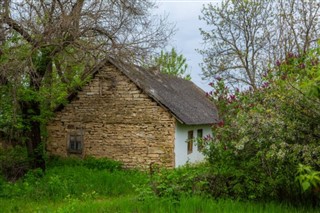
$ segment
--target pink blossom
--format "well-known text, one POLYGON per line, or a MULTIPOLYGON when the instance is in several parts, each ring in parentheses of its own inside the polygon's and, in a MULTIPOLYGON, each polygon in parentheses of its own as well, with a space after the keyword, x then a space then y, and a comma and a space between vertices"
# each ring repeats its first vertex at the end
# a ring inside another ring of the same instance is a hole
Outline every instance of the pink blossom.
POLYGON ((269 82, 264 82, 262 86, 262 88, 266 88, 269 87, 269 82))
POLYGON ((223 79, 221 77, 217 76, 214 78, 218 81, 221 81, 223 79))

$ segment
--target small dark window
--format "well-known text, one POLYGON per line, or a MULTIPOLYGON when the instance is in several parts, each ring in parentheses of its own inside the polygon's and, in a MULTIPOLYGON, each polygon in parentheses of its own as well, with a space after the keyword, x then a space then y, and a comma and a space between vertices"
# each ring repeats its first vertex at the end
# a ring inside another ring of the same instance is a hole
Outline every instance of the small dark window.
POLYGON ((202 129, 198 129, 197 132, 197 141, 198 151, 201 151, 203 148, 203 143, 202 145, 203 139, 202 141, 203 135, 203 130, 202 129))
POLYGON ((187 154, 191 154, 193 151, 193 131, 188 131, 188 135, 187 148, 187 154))
POLYGON ((68 144, 68 152, 71 153, 80 154, 82 153, 83 145, 83 138, 82 134, 70 134, 68 144))

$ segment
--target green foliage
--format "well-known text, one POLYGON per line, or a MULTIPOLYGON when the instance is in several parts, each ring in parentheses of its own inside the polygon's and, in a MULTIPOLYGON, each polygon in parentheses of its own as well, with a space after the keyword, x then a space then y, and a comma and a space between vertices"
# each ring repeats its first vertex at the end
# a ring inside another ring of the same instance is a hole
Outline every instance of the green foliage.
POLYGON ((165 73, 183 78, 187 80, 191 80, 191 78, 190 74, 186 74, 186 72, 188 68, 188 66, 186 62, 186 58, 181 54, 179 55, 173 47, 171 51, 172 52, 167 52, 161 51, 161 52, 160 56, 155 58, 155 64, 160 67, 160 72, 165 73))
POLYGON ((136 191, 138 192, 140 200, 147 200, 151 198, 161 197, 167 199, 172 200, 172 202, 177 202, 181 197, 186 196, 201 195, 205 195, 208 185, 207 178, 209 175, 209 168, 207 164, 201 164, 193 165, 187 164, 187 165, 171 170, 163 168, 153 168, 154 171, 150 174, 149 178, 144 185, 140 186, 136 186, 136 191))
POLYGON ((45 199, 52 200, 58 200, 76 198, 81 200, 85 200, 89 198, 93 198, 97 196, 116 196, 132 194, 133 192, 133 184, 137 185, 142 182, 145 178, 144 174, 134 171, 128 171, 120 170, 119 167, 115 167, 116 163, 111 161, 97 159, 96 161, 91 157, 89 161, 75 160, 71 161, 57 160, 54 162, 48 164, 49 167, 45 173, 40 169, 31 170, 21 179, 14 183, 12 183, 1 181, 0 197, 8 199, 24 199, 41 200, 45 199))
POLYGON ((212 84, 213 88, 212 98, 218 107, 221 117, 221 122, 214 126, 215 138, 208 142, 207 149, 203 151, 207 156, 215 175, 222 178, 225 183, 223 192, 225 196, 234 198, 271 200, 285 200, 293 202, 311 202, 309 195, 302 195, 299 186, 295 180, 296 174, 296 168, 299 163, 316 168, 320 167, 320 151, 319 144, 320 128, 319 97, 307 91, 304 82, 316 81, 310 72, 318 72, 319 68, 317 63, 306 63, 311 60, 310 55, 302 56, 289 55, 283 62, 277 62, 278 68, 265 74, 263 86, 256 90, 250 90, 242 92, 236 90, 232 92, 225 84, 223 80, 219 78, 212 84))
POLYGON ((219 184, 217 188, 217 179, 212 176, 211 167, 207 164, 193 165, 189 165, 173 170, 164 170, 155 168, 154 173, 148 177, 144 172, 116 170, 112 172, 101 168, 94 168, 90 169, 82 165, 84 161, 73 159, 56 159, 49 162, 46 174, 40 169, 30 171, 21 179, 15 183, 9 183, 0 178, 0 208, 2 212, 264 212, 268 213, 285 212, 316 212, 319 210, 306 207, 293 207, 289 205, 274 203, 243 202, 227 199, 213 199, 204 194, 209 190, 220 188, 219 184), (149 196, 140 196, 145 192, 149 191, 149 196))
POLYGON ((12 37, 8 38, 6 42, 1 43, 0 47, 1 51, 0 64, 0 75, 6 75, 8 82, 5 84, 0 84, 0 130, 7 135, 5 136, 11 137, 8 139, 16 139, 20 136, 19 132, 23 127, 22 119, 18 111, 19 106, 17 96, 22 86, 26 86, 26 81, 25 76, 19 74, 20 69, 23 69, 25 65, 24 61, 28 59, 28 57, 31 53, 30 50, 31 46, 25 43, 21 39, 21 37, 14 33, 12 37))
POLYGON ((4 85, 0 85, 0 131, 4 133, 7 138, 24 142, 26 138, 21 137, 30 129, 30 122, 35 121, 40 122, 42 129, 41 135, 45 136, 45 126, 47 122, 53 115, 53 110, 60 104, 66 104, 66 98, 70 92, 82 86, 88 79, 83 77, 85 66, 85 62, 81 62, 75 57, 71 57, 72 48, 70 47, 54 55, 50 55, 55 49, 49 46, 35 49, 29 44, 25 43, 21 36, 13 35, 13 37, 2 43, 1 48, 0 69, 4 74, 8 82, 4 85), (23 115, 21 107, 31 105, 30 103, 36 103, 40 105, 40 113, 37 113, 35 108, 26 110, 31 115, 23 115), (28 72, 20 72, 28 67, 28 72), (32 72, 38 73, 31 76, 32 72))
POLYGON ((283 85, 287 81, 291 82, 293 87, 297 89, 307 97, 314 97, 320 100, 320 63, 319 65, 320 48, 318 47, 313 49, 312 49, 304 55, 297 55, 290 53, 287 56, 285 60, 281 61, 277 61, 278 71, 277 75, 281 76, 283 85))
POLYGON ((71 166, 69 167, 77 166, 81 166, 94 170, 107 170, 112 172, 118 170, 122 170, 122 163, 118 161, 116 161, 106 158, 95 158, 91 156, 88 156, 83 159, 69 157, 67 158, 62 158, 57 156, 53 156, 49 159, 48 164, 49 167, 64 166, 71 166))
POLYGON ((7 180, 14 181, 25 175, 25 174, 29 169, 29 162, 28 158, 27 153, 24 147, 18 146, 14 148, 2 149, 0 147, 0 176, 7 180))
POLYGON ((113 171, 122 169, 122 163, 117 161, 112 160, 105 158, 99 158, 97 159, 93 157, 87 157, 84 159, 83 166, 84 166, 90 169, 101 170, 107 170, 112 172, 113 171))
POLYGON ((320 172, 318 171, 313 170, 311 166, 307 166, 299 163, 297 171, 297 175, 296 179, 300 184, 301 187, 304 192, 309 190, 312 189, 318 189, 320 184, 320 172))

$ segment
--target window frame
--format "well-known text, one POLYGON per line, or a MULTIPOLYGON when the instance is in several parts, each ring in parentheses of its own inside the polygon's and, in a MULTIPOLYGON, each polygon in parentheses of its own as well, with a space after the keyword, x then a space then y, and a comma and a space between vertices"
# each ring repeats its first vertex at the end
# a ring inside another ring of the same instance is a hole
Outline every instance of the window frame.
POLYGON ((200 153, 203 149, 203 146, 201 138, 202 140, 203 136, 203 129, 197 129, 197 149, 200 153), (199 134, 200 133, 202 134, 199 134))
POLYGON ((82 132, 72 132, 68 134, 67 149, 68 154, 82 154, 84 145, 83 135, 82 132), (73 140, 71 139, 74 138, 73 140))
POLYGON ((188 155, 192 153, 193 153, 193 147, 194 133, 193 135, 194 131, 193 130, 189 130, 191 131, 188 131, 187 148, 187 153, 188 155))

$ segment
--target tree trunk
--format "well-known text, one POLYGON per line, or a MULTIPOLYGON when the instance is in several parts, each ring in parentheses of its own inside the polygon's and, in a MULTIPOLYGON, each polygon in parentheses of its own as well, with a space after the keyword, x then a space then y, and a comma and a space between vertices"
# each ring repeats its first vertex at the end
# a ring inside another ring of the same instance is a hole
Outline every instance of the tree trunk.
MULTIPOLYGON (((41 138, 41 124, 40 115, 41 117, 40 101, 36 98, 32 96, 31 100, 24 100, 20 102, 21 111, 24 124, 24 135, 26 138, 26 146, 30 163, 31 168, 35 169, 40 167, 44 172, 46 168, 44 157, 44 147, 41 138)), ((32 62, 36 65, 36 71, 30 73, 30 85, 29 89, 33 91, 37 94, 39 94, 41 84, 44 76, 52 71, 52 66, 51 49, 52 48, 48 47, 41 50, 42 56, 35 55, 32 62)))
POLYGON ((24 101, 20 102, 22 115, 24 122, 25 120, 25 124, 24 134, 26 138, 26 146, 28 154, 30 164, 31 168, 35 169, 36 168, 41 168, 44 172, 45 170, 45 164, 44 155, 43 157, 44 152, 41 140, 41 125, 39 120, 38 122, 38 118, 40 115, 40 103, 34 100, 30 100, 32 101, 24 101))

